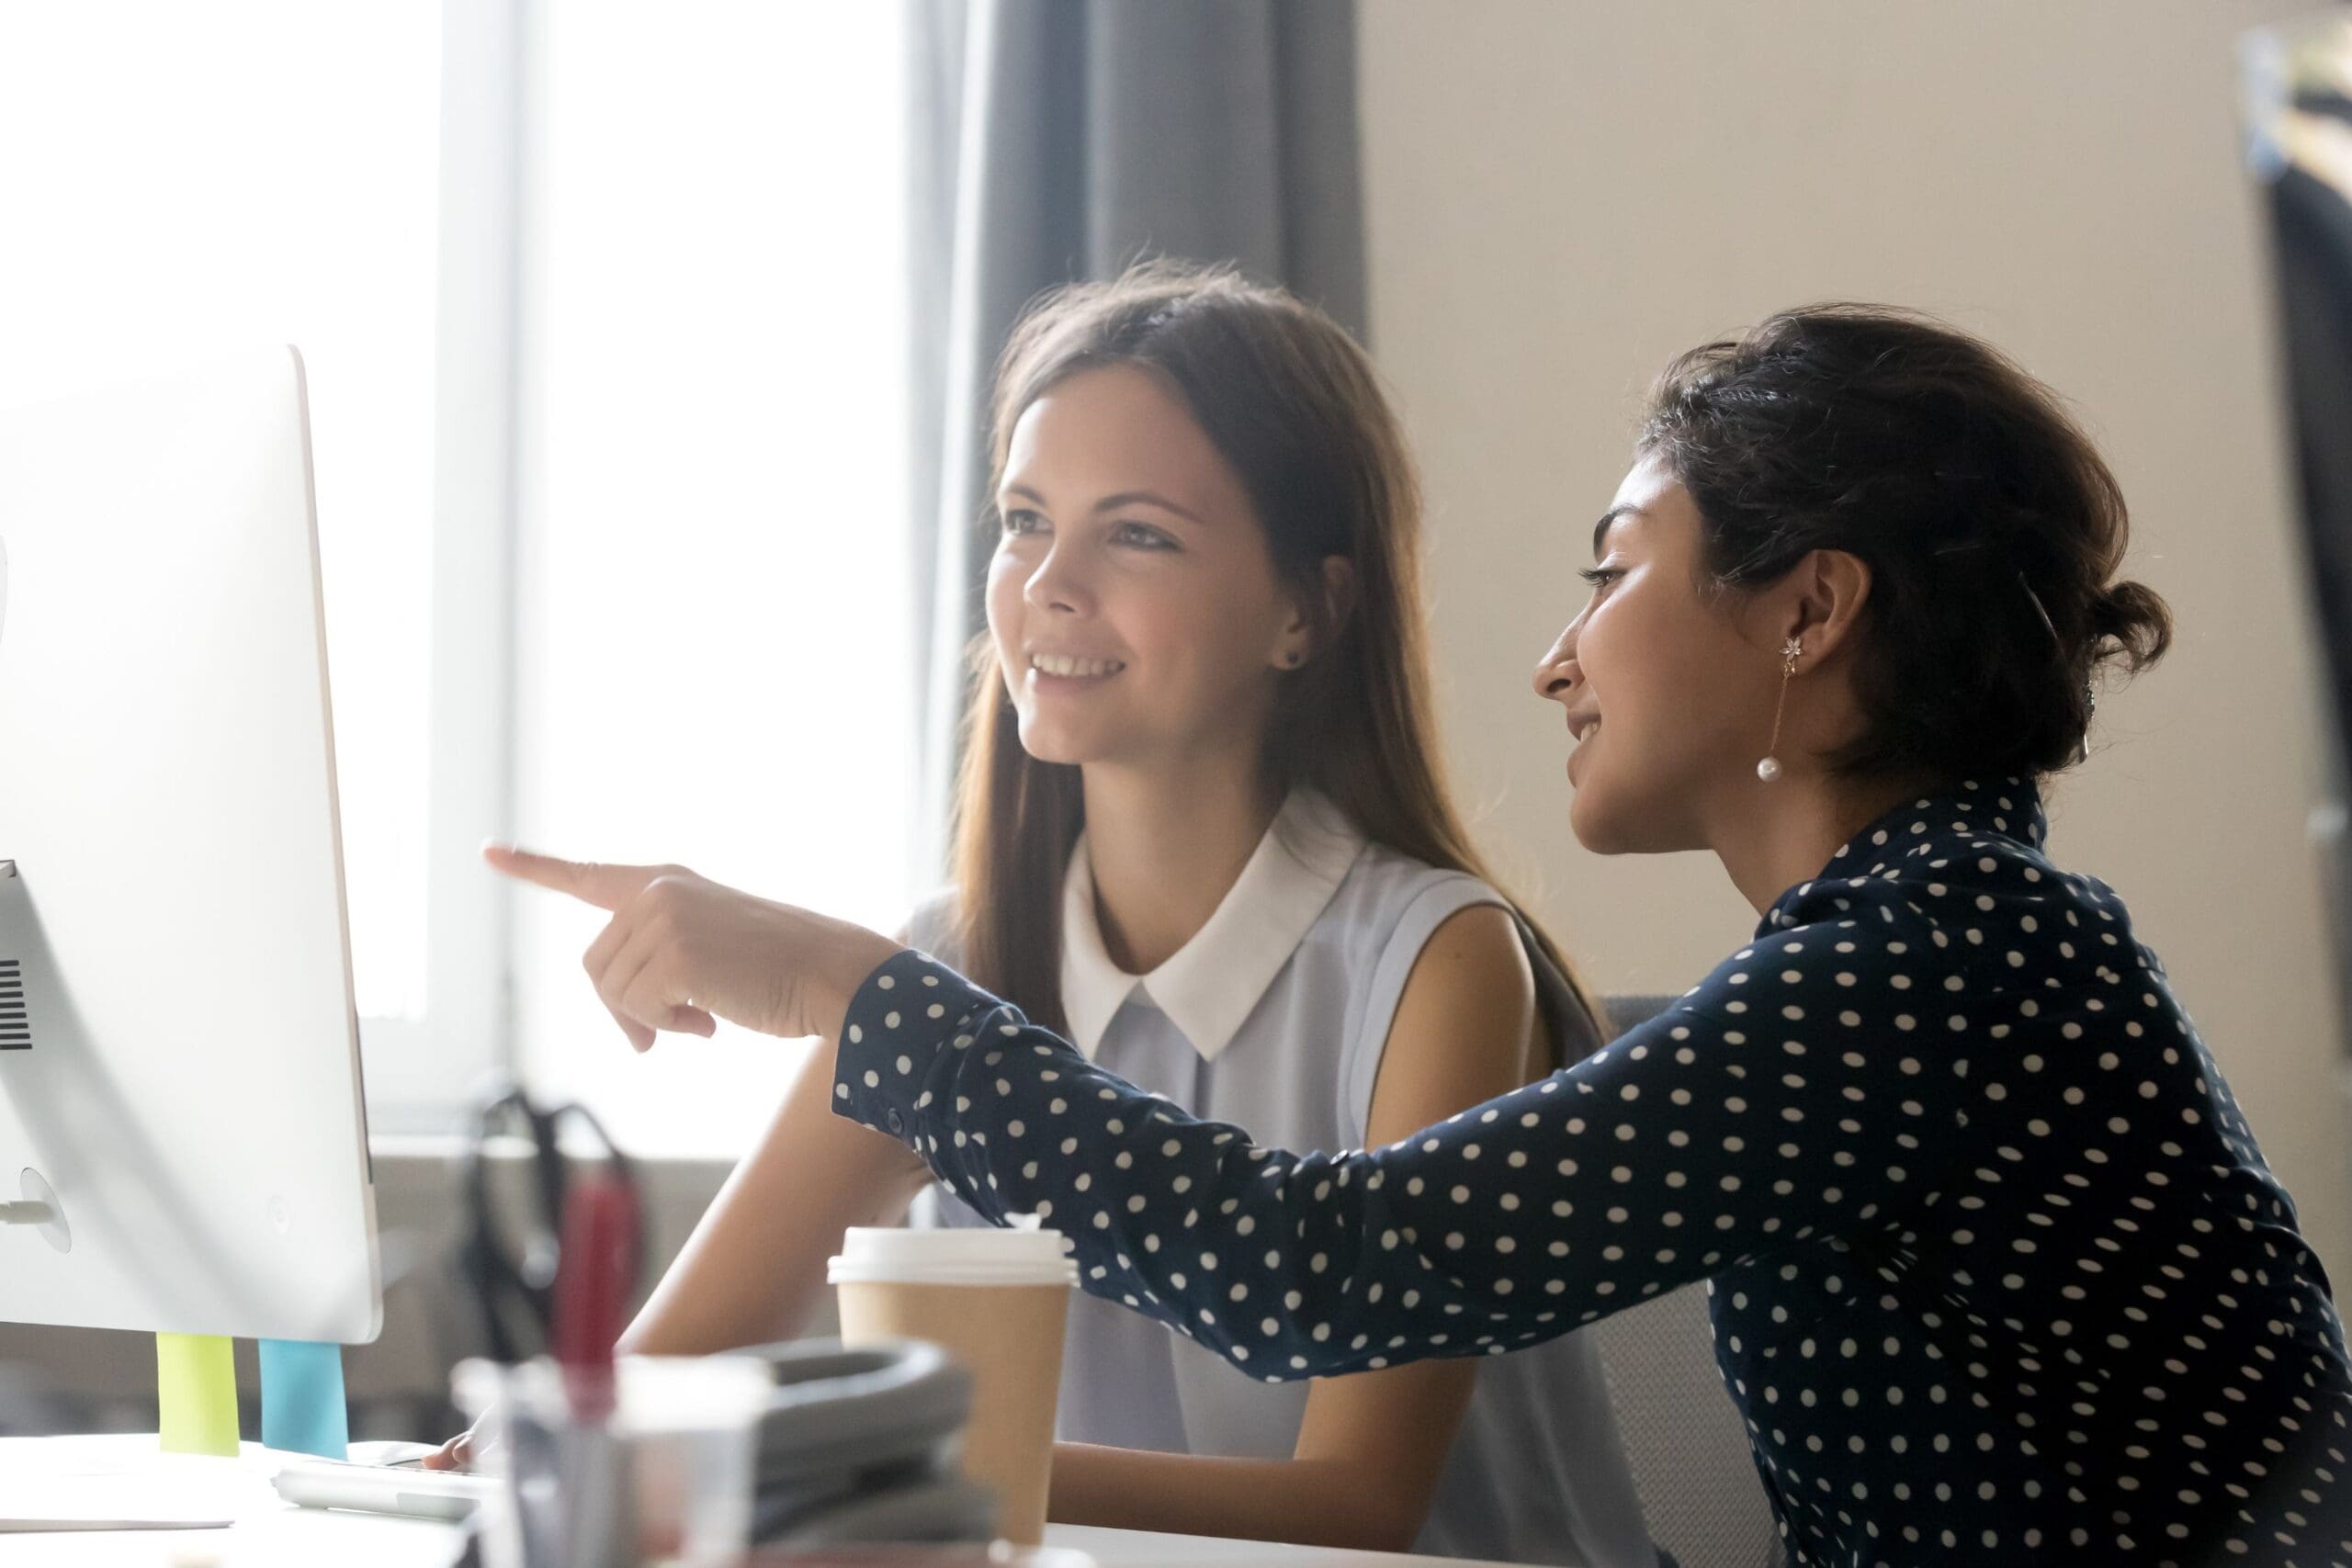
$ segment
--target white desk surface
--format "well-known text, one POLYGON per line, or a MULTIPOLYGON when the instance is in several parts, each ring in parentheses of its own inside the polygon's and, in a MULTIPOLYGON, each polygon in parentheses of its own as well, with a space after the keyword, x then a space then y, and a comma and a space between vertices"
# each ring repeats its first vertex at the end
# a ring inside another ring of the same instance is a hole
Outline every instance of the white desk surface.
POLYGON ((1054 1525, 1047 1528, 1046 1544, 1084 1551, 1104 1568, 1510 1568, 1507 1564, 1474 1562, 1470 1560, 1363 1551, 1088 1527, 1054 1525))
MULTIPOLYGON (((84 1498, 117 1494, 167 1499, 201 1495, 203 1507, 236 1520, 229 1529, 0 1534, 0 1562, 10 1568, 446 1568, 461 1550, 462 1531, 452 1526, 425 1520, 299 1508, 282 1501, 268 1482, 279 1463, 289 1458, 249 1444, 238 1461, 171 1457, 159 1467, 153 1437, 0 1438, 0 1512, 16 1512, 28 1495, 79 1509, 84 1498)), ((1086 1552, 1103 1568, 1502 1568, 1449 1560, 1081 1527, 1053 1526, 1047 1543, 1086 1552)))
POLYGON ((0 1562, 10 1568, 48 1568, 51 1565, 130 1565, 159 1568, 447 1568, 462 1549, 463 1532, 454 1526, 427 1520, 304 1509, 285 1504, 269 1483, 278 1465, 290 1458, 249 1444, 239 1460, 158 1455, 153 1437, 0 1438, 0 1514, 20 1517, 47 1502, 55 1512, 81 1514, 113 1506, 127 1513, 181 1509, 234 1518, 229 1529, 0 1533, 0 1562))

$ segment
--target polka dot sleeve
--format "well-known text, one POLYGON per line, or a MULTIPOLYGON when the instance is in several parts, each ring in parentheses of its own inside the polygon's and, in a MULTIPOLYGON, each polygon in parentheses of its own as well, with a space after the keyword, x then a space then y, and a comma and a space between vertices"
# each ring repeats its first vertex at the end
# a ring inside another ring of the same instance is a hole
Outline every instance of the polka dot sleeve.
POLYGON ((1906 1053, 1888 1038, 1964 1029, 1970 967, 1942 951, 1894 888, 1838 885, 1792 896, 1774 916, 1772 934, 1736 954, 1659 1018, 1564 1071, 1378 1151, 1299 1154, 1256 1147, 1242 1128, 1198 1121, 1094 1067, 1013 1010, 917 953, 901 953, 871 977, 851 1009, 841 1051, 837 1109, 907 1141, 959 1195, 989 1219, 1033 1211, 1075 1239, 1085 1289, 1154 1315, 1254 1373, 1278 1378, 1377 1368, 1396 1359, 1513 1349, 1792 1241, 1895 1224, 1913 1194, 1928 1192, 1962 1137, 1949 1054, 1906 1053))

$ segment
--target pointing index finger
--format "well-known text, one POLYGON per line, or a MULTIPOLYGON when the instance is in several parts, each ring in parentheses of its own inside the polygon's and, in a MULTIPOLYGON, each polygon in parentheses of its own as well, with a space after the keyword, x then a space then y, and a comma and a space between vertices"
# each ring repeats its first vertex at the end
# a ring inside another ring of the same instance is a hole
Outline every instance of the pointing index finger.
POLYGON ((502 874, 574 897, 608 911, 618 911, 660 874, 659 868, 576 862, 503 844, 486 843, 482 851, 485 860, 502 874))

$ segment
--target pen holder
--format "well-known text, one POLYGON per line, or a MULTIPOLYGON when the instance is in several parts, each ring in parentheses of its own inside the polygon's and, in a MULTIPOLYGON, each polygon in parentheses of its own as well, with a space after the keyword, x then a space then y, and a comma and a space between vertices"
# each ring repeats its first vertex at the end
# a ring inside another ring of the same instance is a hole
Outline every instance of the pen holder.
POLYGON ((735 1563, 748 1544, 755 1428, 773 1389, 767 1368, 754 1359, 624 1358, 608 1394, 583 1398, 575 1379, 549 1359, 508 1366, 476 1359, 459 1364, 452 1377, 457 1402, 474 1425, 477 1466, 505 1483, 484 1519, 487 1568, 632 1568, 650 1561, 708 1568, 735 1563))

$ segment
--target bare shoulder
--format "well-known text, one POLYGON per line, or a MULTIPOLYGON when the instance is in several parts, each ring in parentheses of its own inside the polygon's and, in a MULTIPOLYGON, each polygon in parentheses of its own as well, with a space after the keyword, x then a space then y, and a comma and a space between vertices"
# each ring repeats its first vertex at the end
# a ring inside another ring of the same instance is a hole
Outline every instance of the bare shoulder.
POLYGON ((1516 921, 1507 908, 1479 904, 1455 912, 1431 934, 1417 959, 1391 1024, 1366 1128, 1369 1142, 1385 1143, 1521 1085, 1531 1076, 1538 1014, 1534 975, 1516 921))
POLYGON ((1458 910, 1439 926, 1425 943, 1408 978, 1402 1005, 1412 1006, 1417 997, 1456 1001, 1490 998, 1498 991, 1506 998, 1521 998, 1532 1008, 1535 994, 1534 976, 1517 921, 1509 909, 1498 905, 1479 904, 1458 910))

